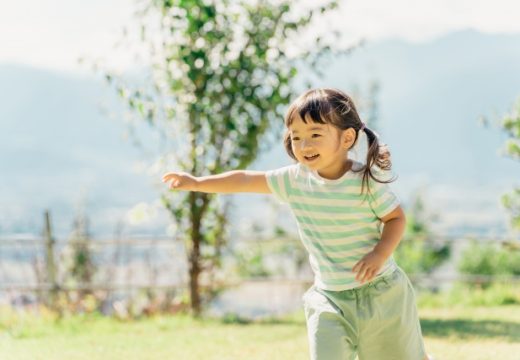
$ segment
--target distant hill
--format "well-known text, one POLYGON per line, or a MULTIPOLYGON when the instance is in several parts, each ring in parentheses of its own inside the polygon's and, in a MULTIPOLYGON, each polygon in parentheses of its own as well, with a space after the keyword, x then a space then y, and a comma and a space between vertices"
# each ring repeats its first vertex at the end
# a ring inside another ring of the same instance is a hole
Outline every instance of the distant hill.
MULTIPOLYGON (((377 81, 381 87, 378 97, 380 132, 384 142, 389 144, 393 157, 394 169, 400 178, 394 185, 405 202, 415 191, 421 191, 427 201, 427 207, 439 217, 438 226, 440 231, 454 233, 504 234, 507 230, 508 218, 499 201, 501 194, 520 184, 520 164, 501 155, 505 135, 498 130, 494 121, 509 110, 516 98, 520 96, 520 35, 491 35, 470 31, 453 33, 424 44, 411 44, 397 39, 370 43, 346 57, 335 59, 327 66, 323 79, 318 81, 316 86, 338 87, 349 92, 357 88, 366 89, 370 81, 377 81), (490 119, 492 125, 485 127, 478 122, 482 115, 490 119)), ((271 158, 277 166, 288 162, 281 145, 260 159, 258 168, 268 168, 271 158)))
POLYGON ((382 133, 394 152, 396 167, 399 173, 425 172, 435 181, 456 183, 475 182, 487 183, 496 181, 497 177, 510 177, 514 174, 520 174, 520 168, 507 159, 497 156, 497 151, 503 142, 503 136, 497 131, 479 126, 478 119, 482 116, 493 116, 496 112, 503 114, 520 94, 520 36, 486 35, 471 31, 464 31, 445 36, 427 44, 413 45, 399 41, 389 41, 370 44, 343 61, 335 62, 329 71, 325 82, 337 86, 355 81, 362 83, 374 78, 381 83, 380 106, 382 133), (518 171, 512 172, 516 166, 518 171))
POLYGON ((50 208, 54 216, 57 232, 63 234, 70 230, 75 209, 81 204, 89 214, 97 214, 93 227, 106 231, 114 228, 114 218, 121 219, 129 206, 155 196, 146 177, 134 170, 136 161, 140 160, 140 153, 131 143, 123 138, 125 126, 122 120, 122 105, 115 95, 100 79, 77 78, 43 70, 4 64, 0 69, 0 95, 3 100, 0 109, 0 172, 2 179, 0 183, 0 231, 35 231, 41 228, 41 214, 44 208, 50 208), (106 109, 115 114, 115 118, 109 117, 102 109, 106 109), (102 224, 110 218, 110 224, 102 224))
MULTIPOLYGON (((488 35, 470 31, 451 34, 427 43, 418 45, 394 40, 368 44, 347 57, 335 59, 327 66, 326 75, 316 86, 333 86, 349 91, 356 86, 362 87, 376 79, 382 87, 379 96, 380 131, 384 141, 390 145, 399 179, 395 186, 405 203, 418 188, 423 188, 431 210, 439 214, 439 228, 449 232, 472 231, 483 233, 503 233, 506 229, 506 217, 499 205, 499 195, 520 181, 520 165, 498 154, 505 137, 494 127, 486 128, 479 125, 479 117, 500 115, 507 111, 520 92, 520 35, 488 35)), ((70 229, 75 206, 85 200, 95 233, 112 234, 118 222, 124 222, 128 209, 140 202, 150 202, 157 198, 158 190, 153 188, 151 179, 135 170, 137 162, 143 160, 140 152, 123 137, 122 103, 101 80, 96 78, 83 78, 15 65, 0 65, 0 178, 0 233, 41 230, 41 211, 48 207, 52 208, 58 234, 66 234, 70 229), (115 121, 101 112, 101 103, 117 116, 115 121)), ((264 216, 248 217, 247 213, 262 214, 261 209, 265 204, 261 196, 236 196, 238 206, 234 214, 235 224, 254 221, 264 222, 264 216)), ((253 168, 266 169, 291 163, 280 144, 259 158, 253 168)), ((168 218, 163 213, 144 230, 163 233, 168 218)), ((127 224, 125 231, 139 231, 127 224)))

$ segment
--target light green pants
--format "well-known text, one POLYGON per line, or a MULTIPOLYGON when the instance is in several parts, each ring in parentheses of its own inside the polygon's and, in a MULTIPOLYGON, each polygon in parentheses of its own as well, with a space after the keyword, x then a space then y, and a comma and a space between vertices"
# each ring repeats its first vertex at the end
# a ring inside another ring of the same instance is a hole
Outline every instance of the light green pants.
POLYGON ((417 312, 413 288, 406 274, 398 267, 394 272, 380 277, 355 289, 340 291, 329 291, 311 287, 303 297, 307 322, 310 356, 312 360, 353 360, 358 356, 360 360, 422 360, 426 356, 417 312))

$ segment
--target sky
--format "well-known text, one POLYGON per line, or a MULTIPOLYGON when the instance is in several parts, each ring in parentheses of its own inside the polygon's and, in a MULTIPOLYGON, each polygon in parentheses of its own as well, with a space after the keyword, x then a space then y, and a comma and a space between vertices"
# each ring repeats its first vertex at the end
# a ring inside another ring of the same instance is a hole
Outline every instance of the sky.
MULTIPOLYGON (((113 50, 113 46, 121 37, 123 28, 134 24, 133 14, 142 1, 132 0, 44 0, 7 1, 1 0, 0 8, 0 63, 20 64, 66 72, 88 73, 85 65, 78 63, 78 58, 85 57, 92 60, 102 60, 107 64, 123 70, 132 67, 134 59, 123 52, 113 50)), ((331 23, 344 34, 343 41, 353 43, 362 38, 371 41, 394 38, 420 43, 453 31, 471 29, 487 33, 520 33, 520 22, 517 17, 520 12, 520 2, 516 0, 396 0, 392 1, 374 0, 343 0, 339 9, 330 18, 315 25, 316 31, 326 31, 331 23)))
MULTIPOLYGON (((122 71, 135 66, 134 58, 127 53, 112 49, 115 43, 121 38, 123 29, 136 23, 132 16, 140 3, 136 0, 91 0, 87 1, 71 0, 27 0, 23 2, 0 0, 0 64, 17 64, 92 77, 93 72, 90 67, 77 63, 81 56, 92 60, 103 59, 112 69, 116 67, 122 71)), ((330 31, 329 27, 341 30, 343 41, 353 43, 362 38, 375 42, 391 38, 404 40, 417 44, 426 43, 450 33, 469 29, 492 34, 520 34, 520 22, 516 19, 520 11, 520 0, 429 0, 425 1, 401 0, 388 1, 378 0, 340 0, 341 7, 326 19, 312 25, 316 32, 330 31)), ((391 65, 393 59, 383 59, 384 64, 391 65)), ((471 219, 475 221, 474 213, 466 213, 471 219)), ((393 86, 391 75, 386 86, 393 86)), ((454 221, 460 217, 451 216, 454 221)), ((499 195, 501 190, 492 192, 499 195)), ((305 2, 317 0, 299 0, 305 2)))

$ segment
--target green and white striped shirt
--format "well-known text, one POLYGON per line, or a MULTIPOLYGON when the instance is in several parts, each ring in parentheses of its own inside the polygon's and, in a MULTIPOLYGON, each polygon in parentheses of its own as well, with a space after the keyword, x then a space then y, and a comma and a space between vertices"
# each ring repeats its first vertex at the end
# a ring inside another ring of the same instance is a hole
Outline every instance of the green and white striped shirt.
MULTIPOLYGON (((334 180, 324 179, 315 171, 299 163, 266 172, 267 184, 278 201, 289 204, 296 219, 299 233, 303 244, 309 253, 310 264, 315 276, 315 285, 319 288, 336 291, 351 289, 361 285, 356 279, 352 268, 362 257, 371 251, 380 239, 382 227, 380 219, 396 208, 400 202, 388 185, 370 179, 370 194, 365 193, 361 194, 362 172, 347 171, 341 178, 334 180)), ((391 255, 376 277, 391 272, 397 266, 391 255)), ((362 164, 355 162, 352 166, 357 170, 362 164)))

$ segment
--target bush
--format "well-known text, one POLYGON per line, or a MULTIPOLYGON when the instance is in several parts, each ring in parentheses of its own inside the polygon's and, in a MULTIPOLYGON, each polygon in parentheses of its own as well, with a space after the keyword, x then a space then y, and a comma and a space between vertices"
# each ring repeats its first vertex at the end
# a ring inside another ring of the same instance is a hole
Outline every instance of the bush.
POLYGON ((418 307, 440 307, 463 306, 498 306, 516 304, 520 304, 520 288, 502 283, 495 283, 483 288, 464 283, 457 283, 449 290, 438 293, 424 292, 419 292, 418 301, 418 307))
POLYGON ((408 274, 429 273, 449 258, 451 252, 449 244, 436 244, 425 238, 416 237, 416 238, 405 237, 394 253, 394 258, 401 268, 408 274))
POLYGON ((394 253, 394 258, 401 268, 408 274, 429 273, 439 266, 450 257, 451 251, 450 244, 446 243, 440 243, 433 241, 432 233, 430 230, 430 225, 433 221, 433 217, 427 214, 420 192, 418 193, 412 203, 411 207, 406 215, 407 219, 406 231, 403 239, 394 253))
POLYGON ((267 277, 271 275, 271 273, 265 265, 264 260, 264 254, 263 249, 259 246, 255 247, 252 247, 236 253, 237 267, 238 274, 242 277, 248 278, 255 277, 267 277))
POLYGON ((461 273, 475 275, 520 275, 520 251, 514 249, 510 250, 504 248, 497 244, 483 244, 474 241, 463 253, 458 268, 461 273))

